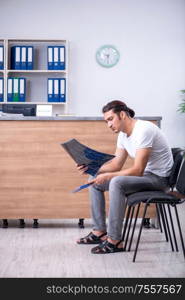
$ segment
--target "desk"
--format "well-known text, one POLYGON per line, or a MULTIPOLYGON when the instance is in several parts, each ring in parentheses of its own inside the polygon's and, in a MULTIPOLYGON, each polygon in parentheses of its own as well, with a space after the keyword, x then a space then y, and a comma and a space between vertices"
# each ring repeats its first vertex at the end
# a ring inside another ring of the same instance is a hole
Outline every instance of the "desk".
MULTIPOLYGON (((99 151, 114 154, 117 136, 109 130, 101 117, 97 118, 89 117, 55 117, 26 117, 18 118, 13 116, 10 118, 0 118, 0 190, 1 194, 0 201, 0 219, 49 219, 72 218, 90 218, 88 195, 87 189, 75 194, 71 193, 74 188, 86 182, 88 176, 80 176, 73 161, 59 144, 71 138, 75 138, 86 145, 99 151)), ((160 125, 161 117, 139 117, 137 118, 149 120, 160 125)), ((147 217, 151 218, 155 217, 155 210, 151 208, 147 217)), ((126 167, 132 163, 132 159, 128 159, 126 163, 126 167)))

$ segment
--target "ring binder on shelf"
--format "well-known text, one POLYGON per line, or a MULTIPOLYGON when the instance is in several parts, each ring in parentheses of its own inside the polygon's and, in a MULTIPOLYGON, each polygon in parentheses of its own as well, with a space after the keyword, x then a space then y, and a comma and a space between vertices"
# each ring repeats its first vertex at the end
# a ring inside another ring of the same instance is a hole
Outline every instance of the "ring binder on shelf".
POLYGON ((27 60, 26 65, 28 70, 32 70, 34 66, 34 50, 33 46, 27 46, 27 60))
POLYGON ((1 70, 4 69, 4 48, 1 44, 0 46, 0 68, 1 70))
POLYGON ((8 87, 7 100, 10 102, 14 101, 13 100, 13 78, 8 78, 8 87))
POLYGON ((0 102, 3 102, 4 98, 4 79, 2 78, 0 78, 0 102))
POLYGON ((61 78, 60 80, 59 78, 60 84, 60 102, 66 102, 66 91, 65 93, 66 89, 66 82, 65 78, 61 78))
POLYGON ((26 49, 27 51, 26 46, 21 46, 21 56, 20 54, 21 58, 21 62, 20 65, 21 63, 21 68, 22 70, 26 70, 26 59, 27 61, 26 53, 26 49))
POLYGON ((21 47, 19 46, 12 46, 11 51, 11 69, 13 69, 20 70, 21 68, 21 47))

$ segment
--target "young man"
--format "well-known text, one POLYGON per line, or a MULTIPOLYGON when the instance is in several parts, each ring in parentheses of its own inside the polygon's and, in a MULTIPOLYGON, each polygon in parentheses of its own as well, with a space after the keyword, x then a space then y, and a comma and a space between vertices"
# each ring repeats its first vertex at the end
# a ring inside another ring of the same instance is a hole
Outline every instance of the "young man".
MULTIPOLYGON (((101 167, 96 177, 91 179, 92 184, 90 188, 91 210, 93 225, 93 230, 86 236, 77 241, 78 244, 100 244, 90 251, 95 254, 103 254, 124 251, 121 239, 123 222, 126 203, 126 195, 132 193, 144 190, 163 190, 167 188, 168 184, 168 179, 173 162, 172 153, 164 136, 159 128, 154 124, 148 121, 134 119, 135 112, 123 102, 115 100, 109 103, 102 108, 104 118, 109 128, 118 134, 116 153, 115 158, 101 167), (109 205, 108 226, 106 226, 105 199, 103 194, 107 189, 109 192, 109 205), (122 169, 128 155, 135 159, 132 167, 126 169, 122 169)), ((86 169, 83 165, 77 168, 82 174, 86 169)))

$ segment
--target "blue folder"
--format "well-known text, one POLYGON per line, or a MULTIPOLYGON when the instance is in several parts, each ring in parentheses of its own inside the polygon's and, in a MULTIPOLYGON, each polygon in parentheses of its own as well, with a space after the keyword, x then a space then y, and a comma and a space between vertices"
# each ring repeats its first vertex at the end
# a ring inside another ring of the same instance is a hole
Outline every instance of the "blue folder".
POLYGON ((53 78, 48 78, 47 90, 48 98, 48 102, 53 102, 53 91, 54 85, 53 78))
POLYGON ((27 62, 27 47, 25 46, 21 46, 20 49, 21 52, 20 55, 21 58, 20 67, 22 70, 26 70, 27 68, 26 64, 27 66, 26 60, 27 62))
POLYGON ((53 54, 54 56, 53 52, 54 54, 53 47, 54 46, 48 46, 47 49, 47 58, 48 66, 48 70, 53 70, 54 66, 53 65, 54 59, 53 56, 54 58, 53 54))
POLYGON ((21 68, 21 47, 19 46, 12 46, 11 49, 11 69, 13 69, 20 70, 21 68))
POLYGON ((0 78, 0 102, 3 102, 4 98, 4 79, 2 78, 0 78))
POLYGON ((7 100, 8 102, 12 102, 13 100, 13 78, 8 78, 8 83, 7 96, 7 100))
POLYGON ((53 49, 53 69, 55 70, 59 70, 59 47, 58 46, 54 46, 53 49))
POLYGON ((65 70, 65 46, 59 46, 59 69, 61 70, 65 70))
POLYGON ((59 87, 60 80, 57 78, 53 79, 54 82, 53 87, 53 98, 54 102, 59 102, 60 100, 60 85, 59 87))
POLYGON ((4 48, 1 44, 0 47, 0 69, 4 69, 4 48))
POLYGON ((34 68, 34 47, 32 46, 27 46, 26 49, 27 50, 26 53, 26 69, 31 70, 35 69, 34 68))
POLYGON ((62 102, 66 102, 66 80, 65 78, 61 78, 59 79, 60 89, 60 94, 59 101, 62 102))
POLYGON ((89 183, 82 185, 76 188, 71 192, 74 193, 75 193, 80 191, 84 189, 90 187, 88 186, 92 185, 92 183, 89 183))
POLYGON ((19 101, 21 102, 25 102, 26 98, 26 79, 24 78, 19 78, 19 101))

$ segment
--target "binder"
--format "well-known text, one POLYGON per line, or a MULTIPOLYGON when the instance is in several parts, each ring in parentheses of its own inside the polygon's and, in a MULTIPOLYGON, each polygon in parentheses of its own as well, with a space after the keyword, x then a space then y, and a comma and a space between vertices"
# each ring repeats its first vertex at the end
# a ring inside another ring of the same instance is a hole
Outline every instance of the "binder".
POLYGON ((64 46, 60 46, 59 49, 59 69, 61 70, 65 70, 65 47, 64 46))
POLYGON ((56 46, 54 47, 53 48, 53 67, 56 71, 56 68, 58 71, 59 67, 59 48, 60 47, 56 46))
POLYGON ((4 48, 1 44, 0 47, 0 69, 4 69, 4 48))
POLYGON ((54 102, 59 102, 60 100, 59 85, 59 79, 53 79, 54 83, 54 88, 53 89, 54 93, 53 98, 54 102))
POLYGON ((20 70, 21 68, 21 47, 19 46, 13 46, 11 49, 11 69, 13 69, 20 70))
POLYGON ((7 101, 12 102, 13 100, 13 78, 8 78, 8 88, 7 97, 7 101))
POLYGON ((13 78, 13 100, 14 102, 18 102, 19 100, 19 79, 17 78, 13 78))
POLYGON ((19 101, 21 102, 25 102, 26 96, 26 79, 24 78, 19 78, 19 101))
POLYGON ((26 50, 27 56, 26 69, 31 70, 33 70, 34 62, 34 50, 33 46, 27 46, 26 49, 27 47, 27 52, 26 50))
POLYGON ((52 78, 48 78, 48 87, 47 85, 48 93, 48 102, 53 102, 53 86, 54 88, 53 79, 52 78))
POLYGON ((60 96, 59 101, 62 102, 66 102, 66 79, 65 78, 61 78, 60 80, 59 78, 60 84, 60 96))
POLYGON ((54 59, 53 61, 53 46, 48 46, 47 54, 48 66, 48 70, 52 70, 54 68, 53 63, 54 59))
POLYGON ((4 98, 4 82, 3 78, 0 78, 0 102, 3 102, 4 98))
POLYGON ((22 70, 26 70, 26 58, 27 60, 26 53, 26 49, 27 51, 26 46, 21 46, 21 55, 20 53, 21 59, 21 63, 20 61, 21 68, 22 70))

